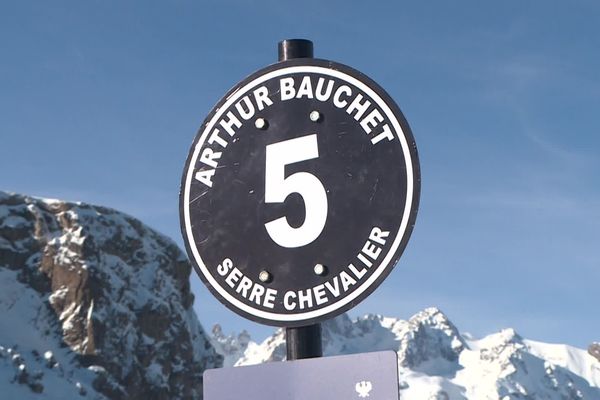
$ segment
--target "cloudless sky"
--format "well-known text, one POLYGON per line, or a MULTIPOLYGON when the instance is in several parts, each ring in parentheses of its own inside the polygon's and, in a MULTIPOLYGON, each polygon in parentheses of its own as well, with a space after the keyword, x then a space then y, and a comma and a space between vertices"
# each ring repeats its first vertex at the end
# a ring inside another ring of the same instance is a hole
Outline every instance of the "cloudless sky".
MULTIPOLYGON (((461 330, 480 336, 511 326, 524 337, 585 347, 600 336, 600 5, 596 1, 415 2, 301 1, 144 1, 0 2, 0 190, 100 204, 123 210, 182 243, 179 227, 178 194, 183 165, 193 137, 211 108, 228 89, 254 71, 276 61, 278 40, 299 37, 314 40, 316 57, 335 60, 361 70, 383 86, 402 108, 417 140, 422 170, 421 204, 415 230, 402 260, 384 284, 350 314, 354 316, 370 312, 405 318, 428 306, 439 306, 461 330)), ((194 273, 192 282, 199 318, 207 330, 219 321, 227 332, 248 329, 259 340, 273 330, 236 316, 214 300, 194 273)))

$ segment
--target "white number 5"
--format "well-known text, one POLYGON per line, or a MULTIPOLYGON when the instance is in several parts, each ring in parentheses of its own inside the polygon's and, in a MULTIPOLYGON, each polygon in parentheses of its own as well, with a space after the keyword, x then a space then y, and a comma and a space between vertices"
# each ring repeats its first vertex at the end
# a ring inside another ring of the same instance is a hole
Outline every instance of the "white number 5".
POLYGON ((327 195, 322 183, 316 176, 307 172, 297 172, 285 178, 285 169, 286 165, 319 157, 317 135, 313 134, 272 144, 266 146, 265 199, 265 203, 282 203, 291 193, 298 193, 303 199, 305 206, 305 219, 303 224, 297 228, 290 226, 286 217, 281 217, 265 224, 266 229, 273 241, 282 247, 293 248, 304 246, 313 242, 321 233, 325 225, 328 209, 327 195))

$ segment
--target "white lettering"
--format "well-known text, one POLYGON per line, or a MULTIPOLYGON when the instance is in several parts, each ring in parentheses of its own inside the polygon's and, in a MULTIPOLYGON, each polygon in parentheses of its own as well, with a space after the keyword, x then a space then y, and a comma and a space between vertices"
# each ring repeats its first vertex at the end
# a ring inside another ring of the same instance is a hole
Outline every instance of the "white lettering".
POLYGON ((343 92, 344 93, 349 97, 352 93, 352 92, 351 88, 345 85, 341 85, 336 91, 334 95, 333 100, 334 105, 338 108, 343 108, 349 103, 345 100, 341 100, 341 96, 343 92))
POLYGON ((336 276, 332 279, 333 285, 328 281, 324 284, 325 286, 334 297, 338 297, 340 294, 340 290, 339 285, 338 276, 336 276))
POLYGON ((327 86, 325 93, 322 92, 323 86, 325 79, 321 77, 318 80, 315 94, 317 99, 318 100, 323 102, 328 100, 331 95, 333 88, 334 84, 334 80, 329 80, 327 86))
POLYGON ((225 280, 226 283, 232 288, 234 288, 235 284, 243 275, 240 270, 236 267, 234 267, 225 280))
POLYGON ((229 111, 226 116, 229 120, 221 119, 220 124, 230 136, 234 136, 235 132, 232 126, 235 126, 236 128, 240 128, 242 124, 241 123, 237 117, 232 113, 234 112, 229 111))
POLYGON ((325 292, 324 286, 325 285, 321 284, 314 287, 313 290, 316 302, 317 305, 321 305, 328 302, 328 299, 325 292))
POLYGON ((290 77, 286 77, 288 78, 282 78, 280 81, 280 88, 281 100, 283 101, 292 99, 295 96, 294 79, 290 77))
POLYGON ((212 177, 215 173, 215 169, 211 169, 209 170, 201 170, 196 172, 194 176, 196 180, 197 180, 209 187, 212 187, 212 177))
POLYGON ((222 262, 223 263, 218 265, 217 270, 220 276, 225 276, 229 270, 230 270, 233 265, 231 259, 227 258, 222 262))
POLYGON ((235 106, 237 110, 240 115, 244 120, 248 120, 254 116, 255 110, 254 106, 250 100, 248 96, 244 96, 235 106), (242 105, 242 101, 245 105, 245 109, 242 105))
POLYGON ((265 105, 269 106, 273 104, 273 102, 268 96, 268 90, 265 86, 261 86, 253 92, 255 100, 257 104, 258 110, 261 111, 264 109, 265 105))
POLYGON ((357 256, 357 258, 361 261, 369 268, 372 266, 372 262, 367 259, 363 254, 359 253, 357 256))
POLYGON ((248 299, 250 301, 254 301, 256 304, 260 305, 262 295, 265 293, 265 289, 262 285, 255 283, 248 299))
POLYGON ((359 93, 356 97, 348 107, 346 111, 350 116, 356 110, 356 115, 355 113, 354 118, 357 122, 371 105, 371 103, 369 100, 365 100, 362 104, 361 101, 363 96, 359 93))
POLYGON ((368 256, 374 260, 376 260, 381 252, 382 249, 368 241, 367 241, 363 247, 362 250, 363 253, 368 256))
POLYGON ((285 309, 290 311, 295 309, 296 307, 296 302, 291 300, 291 298, 295 298, 297 297, 294 291, 288 291, 284 296, 284 307, 285 309))
POLYGON ((217 160, 221 157, 222 153, 220 152, 215 152, 210 148, 206 147, 202 152, 200 157, 200 161, 205 164, 213 168, 217 168, 218 164, 216 160, 217 160))
POLYGON ((307 289, 304 294, 302 290, 298 291, 298 300, 300 309, 304 309, 307 305, 310 309, 313 305, 312 298, 312 293, 310 289, 307 289))
POLYGON ((383 131, 373 138, 371 140, 372 144, 376 144, 385 138, 388 138, 388 142, 389 141, 393 140, 394 137, 392 132, 389 127, 386 123, 383 127, 383 131))
POLYGON ((342 283, 343 289, 346 293, 348 290, 351 285, 355 285, 357 283, 349 274, 344 271, 343 270, 340 274, 341 281, 342 283))
POLYGON ((385 240, 389 235, 390 231, 384 231, 377 227, 374 227, 371 232, 369 237, 369 241, 370 240, 380 244, 381 246, 385 245, 386 240, 385 240))
POLYGON ((237 293, 241 293, 244 298, 248 298, 248 292, 252 286, 253 282, 248 277, 244 276, 242 276, 241 280, 236 290, 237 293))
POLYGON ((371 132, 372 128, 376 127, 378 123, 383 121, 383 117, 377 108, 374 108, 360 123, 360 124, 364 131, 368 134, 371 132))
POLYGON ((353 264, 349 264, 348 267, 352 273, 356 276, 356 278, 360 280, 366 273, 368 271, 364 268, 359 271, 357 269, 353 264))
POLYGON ((313 98, 312 85, 309 76, 305 76, 303 79, 297 92, 296 98, 301 98, 304 96, 311 99, 313 98))
POLYGON ((209 144, 213 144, 216 141, 220 146, 224 148, 227 146, 227 142, 218 135, 219 134, 219 130, 215 128, 209 137, 208 142, 209 144))
POLYGON ((266 293, 263 305, 264 306, 268 308, 274 308, 274 301, 276 297, 277 292, 278 291, 271 288, 268 288, 266 292, 266 293))

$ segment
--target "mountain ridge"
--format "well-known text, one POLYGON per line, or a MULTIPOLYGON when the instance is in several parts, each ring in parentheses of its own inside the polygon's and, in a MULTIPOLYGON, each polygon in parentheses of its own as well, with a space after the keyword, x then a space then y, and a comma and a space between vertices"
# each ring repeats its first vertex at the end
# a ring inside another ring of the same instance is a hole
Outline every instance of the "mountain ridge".
MULTIPOLYGON (((131 216, 106 207, 25 196, 0 191, 0 327, 0 387, 4 397, 27 400, 78 398, 103 399, 194 399, 202 397, 202 372, 207 368, 283 361, 286 355, 284 330, 280 329, 260 343, 254 342, 249 334, 225 335, 220 326, 214 326, 210 339, 195 315, 189 280, 191 266, 185 255, 172 240, 151 229, 131 216)), ((506 329, 478 339, 462 333, 441 310, 433 307, 419 312, 407 320, 371 314, 352 319, 345 314, 323 323, 324 356, 393 349, 398 353, 400 398, 433 400, 542 399, 600 399, 600 344, 594 343, 586 350, 566 345, 542 343, 521 337, 514 329, 506 329)))
MULTIPOLYGON (((394 350, 398 353, 400 398, 432 400, 552 399, 600 399, 600 363, 584 350, 565 345, 550 344, 524 339, 511 328, 477 339, 462 334, 444 313, 435 307, 430 307, 405 320, 370 314, 353 319, 344 314, 323 324, 323 349, 326 356, 385 350, 394 350)), ((221 328, 214 330, 211 338, 217 351, 224 355, 224 366, 241 366, 285 360, 285 331, 280 329, 260 343, 254 343, 246 332, 239 335, 224 335, 221 328)))

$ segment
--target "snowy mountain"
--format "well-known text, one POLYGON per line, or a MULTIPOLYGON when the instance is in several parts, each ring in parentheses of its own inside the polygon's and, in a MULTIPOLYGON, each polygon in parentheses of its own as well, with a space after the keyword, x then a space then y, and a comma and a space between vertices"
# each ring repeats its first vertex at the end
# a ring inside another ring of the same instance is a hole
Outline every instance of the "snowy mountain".
MULTIPOLYGON (((510 328, 478 340, 462 334, 442 312, 435 308, 429 308, 415 315, 407 321, 375 315, 369 315, 352 320, 346 314, 323 324, 323 347, 325 356, 384 350, 397 351, 400 375, 399 387, 401 399, 428 400, 457 400, 562 399, 600 399, 600 362, 585 351, 570 346, 543 343, 524 339, 510 328)), ((280 329, 260 344, 251 341, 247 334, 226 336, 219 329, 214 330, 212 339, 217 349, 225 357, 225 365, 241 366, 285 359, 285 332, 280 329)))
MULTIPOLYGON (((280 361, 285 358, 284 330, 279 330, 260 344, 253 342, 247 332, 228 336, 216 325, 209 340, 192 309, 193 298, 189 285, 190 265, 185 256, 171 240, 150 229, 134 218, 107 208, 77 203, 38 199, 0 192, 0 374, 0 398, 29 400, 86 398, 93 399, 200 399, 202 394, 202 372, 207 368, 280 361)), ((323 324, 324 354, 331 355, 394 349, 398 355, 401 399, 448 399, 600 399, 600 344, 592 344, 587 351, 564 345, 547 344, 524 339, 510 328, 477 340, 460 332, 444 314, 432 307, 407 320, 371 315, 351 320, 346 314, 323 324)))
POLYGON ((190 265, 185 256, 173 242, 131 217, 110 209, 83 204, 39 199, 0 192, 0 355, 0 399, 71 399, 83 397, 94 399, 196 399, 202 396, 202 373, 204 369, 221 366, 222 360, 211 345, 192 308, 194 299, 189 286, 190 265))

